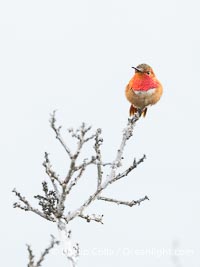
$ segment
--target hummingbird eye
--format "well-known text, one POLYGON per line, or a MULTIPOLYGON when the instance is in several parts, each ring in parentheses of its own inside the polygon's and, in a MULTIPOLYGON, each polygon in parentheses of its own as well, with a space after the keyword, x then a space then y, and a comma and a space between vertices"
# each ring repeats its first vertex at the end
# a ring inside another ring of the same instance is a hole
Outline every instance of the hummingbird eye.
POLYGON ((146 72, 149 76, 151 72, 149 71, 146 72))

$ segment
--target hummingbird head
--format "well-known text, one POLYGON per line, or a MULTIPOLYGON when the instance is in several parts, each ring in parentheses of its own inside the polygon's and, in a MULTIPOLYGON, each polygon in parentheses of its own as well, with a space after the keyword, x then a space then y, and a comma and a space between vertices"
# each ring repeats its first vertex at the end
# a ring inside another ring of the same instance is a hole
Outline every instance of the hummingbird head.
POLYGON ((143 90, 145 91, 150 89, 155 88, 158 86, 158 82, 152 68, 149 65, 145 64, 141 64, 136 67, 131 67, 135 69, 135 74, 132 79, 131 82, 131 87, 135 90, 143 90))
POLYGON ((135 68, 135 73, 140 75, 143 76, 144 74, 150 76, 150 77, 154 77, 155 75, 151 67, 148 65, 144 63, 142 64, 141 64, 136 67, 132 67, 134 70, 135 68))

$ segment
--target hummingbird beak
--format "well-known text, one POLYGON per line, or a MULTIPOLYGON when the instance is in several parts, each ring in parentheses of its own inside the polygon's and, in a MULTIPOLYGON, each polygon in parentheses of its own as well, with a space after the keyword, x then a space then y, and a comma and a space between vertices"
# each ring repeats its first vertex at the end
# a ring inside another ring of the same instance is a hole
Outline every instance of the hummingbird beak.
POLYGON ((142 73, 143 71, 140 69, 136 67, 131 67, 136 70, 137 70, 137 71, 142 73))

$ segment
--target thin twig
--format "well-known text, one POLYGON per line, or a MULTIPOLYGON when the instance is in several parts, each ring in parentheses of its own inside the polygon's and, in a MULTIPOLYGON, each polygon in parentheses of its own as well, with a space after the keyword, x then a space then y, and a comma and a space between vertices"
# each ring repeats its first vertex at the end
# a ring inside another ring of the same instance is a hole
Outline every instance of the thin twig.
POLYGON ((55 109, 51 115, 50 122, 51 127, 54 131, 56 135, 56 137, 64 149, 67 153, 70 158, 72 158, 72 154, 70 150, 66 144, 65 143, 60 133, 61 127, 62 126, 56 127, 55 122, 56 124, 56 120, 55 116, 56 112, 55 109))
POLYGON ((57 181, 60 186, 63 183, 60 180, 58 175, 52 170, 52 166, 50 162, 48 153, 46 151, 44 157, 45 159, 43 163, 43 165, 45 169, 46 174, 49 176, 51 182, 58 197, 59 197, 59 193, 60 195, 57 184, 54 182, 57 181))
POLYGON ((54 246, 59 244, 59 240, 58 242, 52 234, 51 236, 51 240, 50 244, 42 253, 39 259, 36 264, 36 266, 39 266, 37 267, 41 266, 41 264, 44 260, 47 254, 49 254, 50 250, 54 248, 54 246))
POLYGON ((127 169, 123 172, 118 174, 111 182, 111 183, 116 181, 126 176, 128 176, 129 173, 136 168, 139 164, 143 163, 146 158, 146 155, 143 155, 143 157, 141 157, 137 162, 136 159, 134 159, 133 164, 127 169))
POLYGON ((34 263, 34 257, 33 252, 30 245, 27 244, 28 256, 29 262, 28 263, 28 267, 34 267, 35 266, 34 263))
POLYGON ((80 178, 81 178, 86 168, 84 165, 83 165, 81 169, 79 171, 78 175, 72 180, 67 189, 67 194, 69 194, 72 189, 77 183, 80 178))
POLYGON ((96 164, 96 159, 98 158, 94 156, 93 155, 89 161, 87 160, 89 159, 84 159, 82 164, 79 165, 74 167, 75 171, 74 169, 75 172, 83 168, 84 167, 86 167, 92 164, 96 164))
POLYGON ((54 246, 59 244, 59 240, 58 242, 52 234, 51 237, 51 241, 49 246, 42 252, 40 257, 38 261, 36 263, 34 260, 35 257, 32 250, 30 245, 27 245, 27 247, 29 258, 28 267, 40 267, 42 262, 44 261, 46 256, 49 254, 50 250, 54 248, 54 246))
POLYGON ((103 215, 94 215, 96 214, 89 215, 85 215, 81 214, 78 216, 84 219, 88 222, 94 221, 99 223, 103 224, 102 218, 103 220, 103 215))
POLYGON ((54 222, 56 222, 55 218, 54 218, 51 216, 45 214, 37 209, 32 207, 28 201, 27 201, 25 197, 21 197, 23 196, 18 192, 17 193, 16 189, 13 189, 12 193, 13 191, 15 194, 24 205, 23 207, 20 203, 15 202, 13 205, 14 208, 19 208, 25 211, 30 211, 42 217, 47 220, 54 222))
POLYGON ((146 196, 137 200, 127 201, 118 200, 114 199, 101 196, 97 197, 98 200, 102 200, 108 202, 116 203, 118 205, 125 205, 131 207, 135 205, 140 205, 141 203, 142 202, 146 200, 148 200, 150 199, 146 196))

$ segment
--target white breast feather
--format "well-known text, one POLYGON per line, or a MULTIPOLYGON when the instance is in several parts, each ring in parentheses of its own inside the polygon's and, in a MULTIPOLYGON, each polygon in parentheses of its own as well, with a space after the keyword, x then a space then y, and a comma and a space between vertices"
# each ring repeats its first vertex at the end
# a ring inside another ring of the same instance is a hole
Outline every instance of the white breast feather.
POLYGON ((152 88, 146 91, 142 90, 134 90, 133 88, 134 93, 137 95, 141 95, 146 96, 144 95, 149 95, 149 96, 155 93, 156 88, 152 88))

